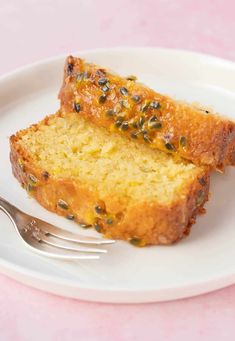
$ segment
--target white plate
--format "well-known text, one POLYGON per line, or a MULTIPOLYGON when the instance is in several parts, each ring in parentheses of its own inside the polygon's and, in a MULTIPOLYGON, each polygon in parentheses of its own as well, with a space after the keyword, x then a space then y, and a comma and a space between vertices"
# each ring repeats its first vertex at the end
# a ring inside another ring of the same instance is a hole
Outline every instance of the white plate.
MULTIPOLYGON (((7 217, 0 213, 0 271, 22 282, 37 288, 61 295, 87 300, 109 302, 149 302, 167 300, 191 296, 210 291, 235 283, 235 193, 234 189, 235 169, 228 168, 225 175, 216 174, 212 176, 211 199, 207 205, 207 214, 198 218, 197 224, 193 226, 190 236, 176 245, 167 247, 136 248, 123 241, 109 247, 109 253, 99 261, 61 262, 41 257, 27 250, 19 239, 7 217)), ((104 66, 110 67, 122 75, 136 74, 141 81, 159 91, 183 100, 198 101, 205 105, 211 105, 220 112, 235 118, 235 63, 204 55, 182 51, 150 48, 120 48, 80 52, 78 55, 104 66)), ((59 226, 73 229, 77 228, 75 224, 46 211, 33 200, 29 199, 24 191, 12 175, 8 156, 9 152, 8 137, 17 130, 37 121, 49 113, 53 113, 59 106, 57 95, 62 79, 62 72, 65 56, 27 66, 0 79, 0 149, 1 153, 0 170, 0 195, 26 211, 59 226)), ((90 234, 95 235, 91 230, 90 234)))

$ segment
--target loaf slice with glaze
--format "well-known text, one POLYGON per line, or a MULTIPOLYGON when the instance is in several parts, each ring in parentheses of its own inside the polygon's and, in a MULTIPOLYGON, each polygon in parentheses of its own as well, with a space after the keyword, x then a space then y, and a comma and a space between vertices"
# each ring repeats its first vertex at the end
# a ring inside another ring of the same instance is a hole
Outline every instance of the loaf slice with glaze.
POLYGON ((10 138, 10 157, 14 175, 26 190, 43 206, 49 210, 81 224, 85 228, 93 225, 97 231, 102 233, 108 238, 127 240, 136 245, 142 246, 152 244, 170 244, 179 240, 187 234, 198 213, 203 210, 203 206, 208 197, 209 179, 209 170, 204 167, 200 167, 181 159, 177 160, 164 152, 153 150, 146 145, 124 138, 117 133, 110 133, 107 129, 98 126, 75 113, 65 113, 59 112, 24 130, 20 131, 10 138))
POLYGON ((153 149, 158 149, 187 159, 198 165, 205 165, 222 170, 227 165, 235 165, 235 122, 231 121, 201 107, 176 101, 166 96, 160 94, 135 81, 135 77, 123 78, 95 65, 87 63, 81 59, 70 56, 66 60, 63 83, 59 95, 62 110, 66 112, 75 112, 98 125, 106 128, 110 131, 114 131, 148 145, 153 149))

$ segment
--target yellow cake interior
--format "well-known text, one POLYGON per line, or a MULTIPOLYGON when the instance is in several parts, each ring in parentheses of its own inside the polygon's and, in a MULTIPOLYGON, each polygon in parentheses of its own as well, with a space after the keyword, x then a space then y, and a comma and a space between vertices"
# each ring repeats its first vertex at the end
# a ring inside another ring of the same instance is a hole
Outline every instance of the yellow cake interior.
POLYGON ((83 182, 91 188, 97 190, 101 197, 108 193, 117 196, 127 197, 136 201, 157 201, 161 204, 169 204, 186 196, 189 184, 199 177, 204 175, 204 169, 181 159, 176 159, 172 156, 163 152, 151 149, 148 145, 141 144, 136 141, 124 138, 118 134, 112 133, 85 120, 76 113, 68 113, 63 117, 53 115, 47 120, 25 131, 18 143, 27 151, 34 164, 49 172, 51 176, 58 178, 78 180, 83 182))

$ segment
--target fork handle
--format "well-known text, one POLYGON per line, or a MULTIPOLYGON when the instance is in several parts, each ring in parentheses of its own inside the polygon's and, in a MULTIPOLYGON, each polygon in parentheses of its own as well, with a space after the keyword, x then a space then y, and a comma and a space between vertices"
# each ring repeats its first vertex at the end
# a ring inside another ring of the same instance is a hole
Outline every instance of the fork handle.
POLYGON ((0 198, 0 210, 2 210, 11 220, 14 219, 15 216, 18 211, 19 213, 19 210, 14 206, 7 201, 1 197, 0 198))

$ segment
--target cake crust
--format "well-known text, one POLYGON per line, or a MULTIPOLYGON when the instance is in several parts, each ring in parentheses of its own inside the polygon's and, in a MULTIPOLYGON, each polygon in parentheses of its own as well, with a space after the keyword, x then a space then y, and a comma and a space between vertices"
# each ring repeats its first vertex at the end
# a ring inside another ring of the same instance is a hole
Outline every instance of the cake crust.
MULTIPOLYGON (((181 239, 190 232, 190 227, 195 221, 196 215, 203 211, 203 205, 208 200, 209 180, 209 169, 202 170, 199 177, 194 179, 187 188, 184 189, 185 195, 183 199, 182 198, 170 205, 160 204, 156 201, 136 203, 129 204, 128 198, 116 198, 110 193, 102 198, 101 206, 105 207, 105 210, 110 216, 94 215, 94 205, 100 201, 99 193, 93 188, 78 180, 57 178, 49 174, 46 169, 37 166, 31 158, 27 151, 18 143, 21 138, 27 131, 27 129, 10 137, 10 157, 13 173, 16 178, 29 193, 33 197, 44 207, 48 210, 76 221, 86 227, 90 225, 94 225, 97 231, 103 233, 105 237, 117 239, 127 240, 136 245, 140 246, 162 244, 171 244, 181 239), (109 217, 114 217, 114 223, 109 225, 108 221, 109 217)), ((47 118, 39 124, 47 124, 47 118)), ((33 125, 30 129, 37 129, 37 125, 33 125)))
POLYGON ((235 165, 235 122, 220 116, 201 107, 180 102, 158 93, 135 81, 134 77, 123 78, 95 65, 87 63, 81 59, 69 56, 65 62, 63 83, 59 95, 63 112, 75 112, 98 125, 106 128, 111 131, 115 131, 130 138, 138 139, 142 143, 148 143, 151 148, 174 154, 191 161, 197 165, 206 165, 214 169, 223 170, 226 165, 235 165))

